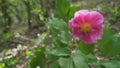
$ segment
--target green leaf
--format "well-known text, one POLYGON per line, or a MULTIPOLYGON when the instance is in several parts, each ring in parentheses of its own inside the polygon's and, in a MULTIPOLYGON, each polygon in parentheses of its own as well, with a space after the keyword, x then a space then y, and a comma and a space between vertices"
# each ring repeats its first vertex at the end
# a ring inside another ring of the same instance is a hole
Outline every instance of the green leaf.
POLYGON ((120 45, 119 40, 120 42, 120 36, 115 35, 110 37, 112 37, 113 38, 109 39, 108 40, 105 44, 101 46, 101 51, 104 56, 114 56, 120 53, 120 45))
POLYGON ((117 61, 113 60, 108 62, 103 62, 102 65, 106 67, 104 68, 120 68, 120 61, 117 61))
POLYGON ((67 32, 63 32, 65 31, 61 32, 60 38, 61 36, 61 42, 65 43, 66 44, 70 43, 70 42, 72 39, 72 35, 67 32))
POLYGON ((68 25, 64 20, 57 18, 53 18, 51 19, 47 22, 46 23, 48 27, 48 29, 49 29, 51 34, 55 36, 61 32, 62 31, 68 31, 69 29, 68 25))
POLYGON ((88 55, 87 56, 87 62, 89 63, 93 63, 97 62, 97 59, 95 55, 94 54, 90 54, 88 55))
POLYGON ((65 58, 61 57, 58 61, 61 68, 75 68, 73 64, 73 62, 71 58, 65 58))
POLYGON ((110 40, 108 39, 112 39, 111 38, 114 34, 111 28, 108 27, 104 29, 103 36, 99 43, 100 43, 101 47, 103 45, 108 41, 110 40))
POLYGON ((61 40, 63 39, 59 36, 55 37, 53 40, 53 44, 58 47, 65 47, 69 44, 66 44, 66 42, 61 40))
POLYGON ((59 68, 59 65, 57 61, 55 63, 54 61, 51 65, 50 63, 50 68, 59 68))
POLYGON ((57 48, 50 51, 51 54, 57 56, 70 56, 71 52, 69 48, 67 47, 63 48, 57 48))
POLYGON ((114 56, 120 53, 120 45, 119 40, 120 42, 120 36, 119 35, 115 35, 110 28, 105 28, 103 37, 101 41, 100 40, 101 51, 104 56, 114 56))
POLYGON ((61 18, 65 19, 65 16, 66 18, 70 7, 70 0, 57 0, 56 7, 56 11, 57 17, 63 17, 61 18))
POLYGON ((69 19, 70 19, 74 16, 75 12, 81 9, 81 7, 79 6, 71 6, 69 10, 68 20, 69 19))
POLYGON ((106 67, 100 64, 97 64, 93 67, 98 68, 104 68, 106 67))
POLYGON ((67 32, 63 31, 62 30, 61 34, 58 34, 58 36, 54 37, 53 42, 56 46, 63 47, 64 47, 70 44, 70 43, 72 39, 72 35, 67 32))
POLYGON ((89 67, 86 61, 86 57, 81 53, 79 52, 81 51, 75 50, 75 53, 72 53, 70 57, 62 57, 58 60, 59 64, 61 67, 62 68, 89 68, 89 67))
POLYGON ((73 63, 74 61, 75 68, 89 68, 86 61, 85 56, 80 53, 80 51, 76 51, 76 53, 72 55, 73 63))
POLYGON ((45 68, 46 60, 45 61, 45 56, 44 51, 45 53, 45 47, 40 47, 42 48, 36 49, 35 54, 35 58, 34 56, 30 62, 30 68, 36 68, 38 66, 41 68, 45 68))
POLYGON ((94 44, 90 45, 88 45, 82 42, 78 41, 78 47, 81 52, 85 54, 89 54, 93 52, 94 48, 94 44))
POLYGON ((67 46, 68 44, 68 42, 69 44, 72 39, 72 37, 70 33, 69 34, 70 30, 67 23, 66 23, 61 19, 57 18, 53 18, 49 20, 50 21, 46 23, 50 32, 51 35, 54 39, 52 41, 54 45, 62 47, 60 46, 67 46))

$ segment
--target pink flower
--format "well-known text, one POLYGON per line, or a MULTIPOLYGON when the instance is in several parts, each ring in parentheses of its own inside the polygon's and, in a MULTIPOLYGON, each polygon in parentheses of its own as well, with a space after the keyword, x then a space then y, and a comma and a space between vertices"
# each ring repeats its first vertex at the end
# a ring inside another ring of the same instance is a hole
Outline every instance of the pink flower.
POLYGON ((69 19, 69 24, 72 29, 72 33, 74 38, 78 38, 79 39, 85 43, 87 44, 91 44, 95 43, 99 40, 100 40, 103 34, 104 23, 103 25, 104 17, 99 12, 95 11, 81 10, 77 12, 76 12, 74 16, 74 19, 73 17, 70 21, 69 19))

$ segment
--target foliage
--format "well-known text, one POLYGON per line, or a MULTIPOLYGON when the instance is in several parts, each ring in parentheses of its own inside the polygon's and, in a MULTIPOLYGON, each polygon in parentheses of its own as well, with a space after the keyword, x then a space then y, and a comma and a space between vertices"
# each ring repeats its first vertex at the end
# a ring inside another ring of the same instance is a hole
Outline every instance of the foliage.
MULTIPOLYGON (((25 28, 27 23, 28 31, 28 35, 31 31, 31 34, 33 29, 37 27, 35 26, 42 27, 41 24, 45 25, 47 27, 47 31, 43 33, 39 32, 41 33, 39 38, 29 39, 32 46, 28 46, 28 47, 29 48, 22 52, 20 51, 18 54, 25 52, 27 54, 23 57, 27 58, 28 62, 28 68, 78 68, 119 68, 120 66, 120 42, 119 44, 120 39, 120 35, 114 32, 112 28, 110 26, 106 25, 105 26, 102 39, 97 42, 94 44, 89 45, 79 40, 74 39, 72 36, 71 29, 69 26, 68 21, 72 18, 73 18, 75 12, 85 7, 83 5, 79 6, 76 6, 76 3, 74 4, 74 0, 72 0, 73 4, 72 2, 71 4, 71 0, 34 0, 0 0, 0 35, 1 41, 0 39, 0 44, 5 43, 10 40, 14 38, 14 35, 17 31, 19 34, 19 30, 13 31, 16 29, 18 29, 19 26, 21 31, 23 26, 24 29, 25 28), (54 7, 53 8, 52 2, 56 2, 54 7), (17 24, 16 28, 13 28, 16 24, 17 24), (34 46, 36 45, 37 42, 39 46, 34 46), (48 2, 49 3, 51 4, 49 6, 48 2), (19 25, 22 24, 22 26, 19 25), (54 9, 56 10, 51 10, 54 9)), ((96 6, 99 11, 106 15, 107 21, 105 21, 105 24, 109 22, 113 24, 119 21, 120 13, 120 6, 110 7, 107 5, 99 4, 101 5, 96 6), (107 9, 109 9, 111 13, 107 13, 108 15, 105 13, 107 9)), ((0 59, 0 68, 13 68, 17 66, 15 65, 21 61, 17 57, 17 56, 13 56, 10 58, 5 59, 3 56, 1 61, 0 59)), ((92 0, 89 2, 96 2, 100 3, 103 1, 99 0, 95 1, 96 0, 92 0)), ((81 2, 80 4, 84 1, 82 0, 78 0, 81 2)), ((93 11, 97 8, 92 8, 93 11)), ((92 6, 92 3, 87 4, 87 5, 91 4, 92 6)), ((21 47, 21 49, 25 49, 23 48, 21 47)), ((90 9, 91 11, 91 8, 87 8, 90 9)))
POLYGON ((15 66, 18 62, 17 58, 16 57, 12 57, 8 59, 6 59, 2 62, 0 64, 0 68, 11 68, 15 67, 15 66))
MULTIPOLYGON (((92 45, 88 45, 84 43, 79 41, 80 40, 74 40, 71 35, 71 30, 68 25, 68 20, 74 15, 75 11, 80 10, 81 7, 77 6, 71 6, 70 1, 68 0, 57 0, 56 5, 56 12, 55 17, 52 18, 47 21, 46 24, 48 28, 48 36, 45 37, 51 36, 50 37, 50 39, 51 41, 47 48, 47 46, 45 46, 45 51, 43 52, 38 52, 40 53, 40 56, 36 55, 34 55, 39 57, 42 56, 41 54, 45 53, 47 55, 42 57, 42 58, 44 57, 47 59, 43 60, 44 59, 40 60, 41 58, 32 59, 30 65, 33 65, 39 63, 46 61, 47 61, 47 63, 43 65, 37 64, 40 65, 41 68, 45 68, 43 66, 49 67, 50 65, 50 68, 90 68, 89 64, 94 64, 94 67, 97 68, 103 68, 101 67, 107 68, 112 67, 110 68, 115 68, 119 67, 119 63, 115 65, 113 64, 118 62, 120 62, 114 59, 108 61, 110 62, 106 62, 105 60, 97 60, 96 54, 100 54, 95 51, 94 50, 97 45, 101 46, 100 47, 100 52, 103 56, 107 56, 111 57, 111 56, 115 58, 120 52, 119 48, 120 46, 119 42, 120 36, 115 34, 111 29, 112 28, 105 27, 104 32, 103 38, 98 42, 97 43, 92 45), (33 63, 34 60, 36 60, 37 61, 33 63), (90 55, 91 53, 91 57, 90 55), (98 62, 100 63, 97 63, 98 62)), ((44 47, 42 47, 38 49, 40 50, 44 47)), ((45 42, 44 45, 46 45, 45 42)), ((34 68, 32 66, 30 67, 34 68)))

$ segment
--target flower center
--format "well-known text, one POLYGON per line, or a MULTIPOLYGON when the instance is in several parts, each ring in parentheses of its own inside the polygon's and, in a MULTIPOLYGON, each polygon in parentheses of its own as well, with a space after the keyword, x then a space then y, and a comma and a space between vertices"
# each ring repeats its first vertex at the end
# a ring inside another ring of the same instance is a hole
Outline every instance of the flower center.
POLYGON ((92 28, 90 24, 88 23, 84 23, 81 28, 81 31, 86 32, 90 32, 92 28))

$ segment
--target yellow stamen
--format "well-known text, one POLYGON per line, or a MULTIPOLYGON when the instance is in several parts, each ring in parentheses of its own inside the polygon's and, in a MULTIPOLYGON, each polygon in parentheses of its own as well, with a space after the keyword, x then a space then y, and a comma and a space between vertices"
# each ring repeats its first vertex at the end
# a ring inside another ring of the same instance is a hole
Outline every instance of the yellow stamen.
POLYGON ((86 32, 90 32, 92 28, 91 25, 92 24, 86 23, 84 23, 81 28, 81 31, 86 32))

